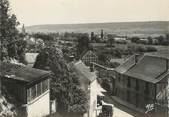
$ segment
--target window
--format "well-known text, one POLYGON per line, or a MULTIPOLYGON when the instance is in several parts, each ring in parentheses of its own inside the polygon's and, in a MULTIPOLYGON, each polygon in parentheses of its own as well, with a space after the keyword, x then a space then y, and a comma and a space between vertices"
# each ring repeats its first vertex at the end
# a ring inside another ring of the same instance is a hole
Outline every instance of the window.
POLYGON ((127 90, 127 101, 130 102, 130 91, 127 90))
POLYGON ((30 87, 27 91, 27 100, 30 101, 31 99, 31 91, 30 87))
POLYGON ((42 91, 42 87, 41 83, 38 83, 37 86, 37 96, 41 95, 42 91))
POLYGON ((120 74, 117 74, 118 81, 120 82, 121 78, 120 79, 120 74))
POLYGON ((48 80, 46 80, 42 82, 42 91, 44 92, 49 89, 47 88, 49 87, 48 84, 48 80))
POLYGON ((128 76, 127 81, 127 87, 130 88, 131 87, 130 78, 128 76))
POLYGON ((36 85, 34 85, 31 89, 31 97, 33 100, 36 96, 36 85))
POLYGON ((139 81, 140 80, 136 79, 136 90, 139 91, 139 81))
POLYGON ((149 83, 147 81, 145 84, 145 93, 146 95, 149 94, 149 83))
POLYGON ((49 89, 49 80, 44 80, 46 81, 43 81, 33 86, 27 90, 27 100, 30 101, 38 96, 39 96, 49 89))

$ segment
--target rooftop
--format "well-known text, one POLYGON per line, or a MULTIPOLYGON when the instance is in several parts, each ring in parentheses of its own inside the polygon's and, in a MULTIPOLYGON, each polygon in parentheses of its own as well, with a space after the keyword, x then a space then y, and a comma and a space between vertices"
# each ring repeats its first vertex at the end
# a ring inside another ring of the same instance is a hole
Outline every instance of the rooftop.
POLYGON ((2 62, 0 60, 0 69, 1 67, 0 74, 1 76, 5 76, 5 78, 8 78, 16 80, 21 81, 28 83, 30 83, 38 81, 42 79, 51 72, 46 71, 33 68, 30 68, 28 67, 15 64, 8 63, 2 62))
POLYGON ((77 61, 79 62, 74 63, 74 68, 76 71, 77 73, 78 71, 79 76, 81 76, 85 79, 89 80, 91 82, 95 80, 96 79, 96 75, 95 72, 90 72, 90 68, 89 68, 81 61, 77 61))
POLYGON ((154 53, 152 54, 145 54, 136 64, 134 58, 135 57, 132 57, 119 67, 116 70, 117 72, 122 73, 128 76, 139 79, 149 82, 153 83, 157 83, 158 82, 169 74, 169 70, 168 59, 167 61, 169 54, 158 53, 154 53))

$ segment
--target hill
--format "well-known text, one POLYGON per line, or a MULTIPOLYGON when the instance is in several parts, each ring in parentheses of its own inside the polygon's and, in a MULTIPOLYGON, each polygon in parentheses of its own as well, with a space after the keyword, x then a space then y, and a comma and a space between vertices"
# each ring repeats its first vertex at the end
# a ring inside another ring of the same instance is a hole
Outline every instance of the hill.
POLYGON ((97 23, 79 24, 57 24, 41 25, 37 25, 25 27, 28 32, 42 32, 46 33, 53 32, 77 32, 88 33, 92 32, 99 33, 102 28, 106 33, 110 33, 124 35, 159 35, 169 33, 169 21, 155 21, 151 22, 123 22, 105 23, 97 23))

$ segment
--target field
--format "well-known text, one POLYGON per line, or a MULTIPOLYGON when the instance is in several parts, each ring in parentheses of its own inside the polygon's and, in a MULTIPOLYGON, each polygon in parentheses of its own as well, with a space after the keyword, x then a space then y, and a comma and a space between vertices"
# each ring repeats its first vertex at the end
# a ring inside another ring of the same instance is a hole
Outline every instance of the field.
POLYGON ((53 32, 59 32, 61 33, 66 32, 70 32, 87 33, 92 33, 90 32, 100 33, 101 29, 105 30, 104 31, 104 32, 114 34, 120 35, 135 36, 144 36, 142 37, 149 36, 155 36, 162 35, 168 33, 169 33, 169 21, 156 21, 152 22, 133 22, 109 23, 97 23, 79 24, 58 24, 42 25, 38 25, 25 27, 28 32, 42 32, 46 33, 53 32))

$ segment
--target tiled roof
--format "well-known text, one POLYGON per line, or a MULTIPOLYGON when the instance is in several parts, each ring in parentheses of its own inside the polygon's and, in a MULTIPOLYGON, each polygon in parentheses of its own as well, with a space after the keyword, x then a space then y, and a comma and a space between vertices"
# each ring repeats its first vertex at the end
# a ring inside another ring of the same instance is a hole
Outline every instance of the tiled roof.
POLYGON ((47 71, 41 70, 27 67, 19 65, 9 63, 1 62, 0 60, 0 69, 1 67, 0 74, 1 76, 5 76, 5 78, 9 78, 21 81, 28 83, 30 83, 38 81, 44 78, 44 76, 48 75, 50 73, 47 71))
POLYGON ((124 73, 130 68, 134 65, 135 65, 135 55, 132 56, 121 65, 120 66, 116 68, 116 71, 120 73, 124 73))
POLYGON ((96 57, 98 56, 92 51, 90 50, 86 51, 88 50, 85 51, 82 53, 80 58, 83 59, 83 57, 88 56, 86 55, 91 55, 91 54, 96 57))
MULTIPOLYGON (((158 56, 144 55, 144 57, 135 64, 133 65, 129 65, 126 63, 122 64, 124 65, 120 67, 117 69, 117 72, 119 72, 131 77, 143 80, 149 82, 155 83, 159 81, 163 78, 168 74, 167 65, 167 60, 166 58, 161 56, 161 57, 158 56)), ((132 62, 131 64, 133 64, 132 62)))
POLYGON ((85 65, 82 61, 77 61, 79 62, 74 63, 74 67, 76 71, 79 75, 80 76, 90 81, 91 82, 95 80, 96 78, 96 74, 94 72, 90 72, 90 69, 86 66, 85 65))

